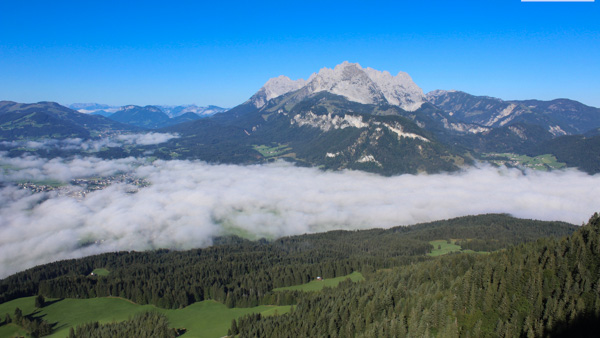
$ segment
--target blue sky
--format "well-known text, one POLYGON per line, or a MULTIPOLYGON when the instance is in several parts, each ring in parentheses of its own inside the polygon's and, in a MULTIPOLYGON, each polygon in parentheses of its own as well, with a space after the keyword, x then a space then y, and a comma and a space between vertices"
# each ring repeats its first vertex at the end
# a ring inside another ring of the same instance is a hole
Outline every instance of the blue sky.
POLYGON ((234 106, 246 100, 270 78, 283 74, 295 79, 306 78, 323 67, 333 67, 345 60, 395 74, 399 71, 406 71, 425 92, 435 89, 456 89, 479 95, 486 95, 509 99, 548 99, 567 97, 600 108, 600 2, 576 3, 523 3, 518 0, 440 1, 318 1, 270 2, 126 1, 16 1, 0 0, 0 100, 31 102, 46 100, 67 104, 78 102, 97 102, 115 105, 134 104, 186 104, 234 106))

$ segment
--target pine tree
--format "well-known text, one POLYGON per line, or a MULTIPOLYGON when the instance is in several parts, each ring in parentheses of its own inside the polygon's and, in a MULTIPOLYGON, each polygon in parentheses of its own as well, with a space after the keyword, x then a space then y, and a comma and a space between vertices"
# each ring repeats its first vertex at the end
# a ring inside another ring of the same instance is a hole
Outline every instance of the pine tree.
POLYGON ((233 318, 232 322, 229 335, 235 335, 239 334, 239 331, 236 320, 234 319, 233 318))
POLYGON ((40 294, 35 299, 35 308, 41 308, 45 306, 45 300, 44 296, 40 294))
POLYGON ((21 309, 17 307, 14 312, 15 321, 14 321, 17 325, 21 325, 22 324, 23 314, 22 316, 22 311, 21 309))

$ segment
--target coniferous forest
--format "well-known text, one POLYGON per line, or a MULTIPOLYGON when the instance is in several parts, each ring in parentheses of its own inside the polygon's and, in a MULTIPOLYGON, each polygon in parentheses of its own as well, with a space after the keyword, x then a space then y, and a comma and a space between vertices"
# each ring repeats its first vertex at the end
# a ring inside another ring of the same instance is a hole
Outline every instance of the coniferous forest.
POLYGON ((345 283, 334 289, 327 289, 321 293, 302 294, 294 311, 286 316, 262 318, 253 314, 242 318, 233 326, 235 333, 243 337, 286 337, 293 331, 299 336, 362 337, 552 337, 595 337, 600 327, 600 217, 596 213, 587 224, 567 238, 544 238, 487 255, 457 254, 377 272, 365 283, 345 283))
POLYGON ((86 337, 89 338, 115 337, 162 337, 169 338, 178 336, 177 330, 169 328, 168 320, 165 315, 154 312, 147 312, 135 315, 132 319, 123 322, 115 323, 101 324, 97 322, 93 322, 77 326, 76 330, 71 328, 68 338, 86 337))
MULTIPOLYGON (((162 308, 181 308, 198 301, 213 299, 232 307, 249 307, 261 304, 294 305, 290 313, 274 316, 247 315, 233 322, 229 334, 244 337, 405 337, 491 337, 594 336, 600 317, 600 217, 596 213, 586 225, 580 227, 560 222, 547 222, 518 219, 502 214, 463 217, 407 227, 358 231, 339 231, 269 240, 251 241, 235 237, 218 238, 211 248, 183 251, 118 252, 47 264, 18 273, 0 281, 0 303, 21 297, 40 295, 47 298, 88 298, 110 296, 122 297, 139 304, 153 304, 162 308), (321 276, 328 278, 347 275, 356 270, 366 278, 361 282, 344 281, 337 287, 317 292, 273 291, 274 288, 305 283, 321 276), (463 247, 480 253, 455 253, 434 257, 426 255, 434 249, 430 241, 453 239, 463 247), (100 266, 112 272, 106 276, 93 276, 89 273, 100 266)), ((93 322, 76 328, 72 333, 76 337, 104 336, 101 332, 119 335, 135 332, 150 332, 151 322, 162 323, 151 336, 177 336, 160 314, 147 314, 119 324, 104 325, 93 322)))

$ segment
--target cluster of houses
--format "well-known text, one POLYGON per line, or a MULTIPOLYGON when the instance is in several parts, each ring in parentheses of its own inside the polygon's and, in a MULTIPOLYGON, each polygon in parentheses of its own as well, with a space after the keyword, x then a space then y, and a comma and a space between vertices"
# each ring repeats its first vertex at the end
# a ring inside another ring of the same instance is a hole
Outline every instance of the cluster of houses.
POLYGON ((29 190, 32 192, 37 193, 55 191, 57 192, 59 196, 66 196, 79 199, 83 199, 88 193, 98 190, 101 190, 113 184, 120 183, 127 184, 136 188, 131 188, 126 192, 133 193, 137 192, 139 188, 145 187, 150 185, 150 183, 143 179, 135 177, 129 174, 120 174, 120 175, 98 178, 88 178, 74 179, 70 181, 70 185, 55 185, 41 184, 34 182, 27 182, 17 183, 20 188, 29 190))

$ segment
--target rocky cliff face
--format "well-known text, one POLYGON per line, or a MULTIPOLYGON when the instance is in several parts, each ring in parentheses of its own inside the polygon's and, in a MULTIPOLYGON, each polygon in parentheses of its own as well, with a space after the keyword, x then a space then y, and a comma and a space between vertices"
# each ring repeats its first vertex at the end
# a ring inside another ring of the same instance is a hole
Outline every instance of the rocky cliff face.
POLYGON ((371 68, 363 68, 357 63, 342 62, 333 69, 325 68, 314 74, 306 81, 302 79, 294 81, 285 76, 270 79, 249 101, 257 108, 264 106, 269 100, 294 91, 298 90, 303 98, 322 92, 326 92, 342 96, 351 101, 364 104, 388 104, 396 106, 408 111, 413 111, 419 108, 425 101, 425 97, 421 89, 415 84, 407 73, 399 72, 395 77, 386 71, 382 72, 371 68))

